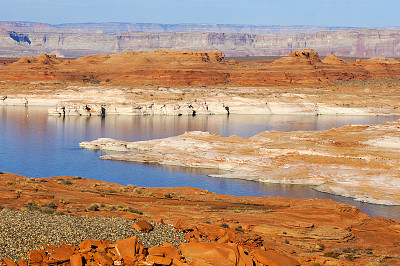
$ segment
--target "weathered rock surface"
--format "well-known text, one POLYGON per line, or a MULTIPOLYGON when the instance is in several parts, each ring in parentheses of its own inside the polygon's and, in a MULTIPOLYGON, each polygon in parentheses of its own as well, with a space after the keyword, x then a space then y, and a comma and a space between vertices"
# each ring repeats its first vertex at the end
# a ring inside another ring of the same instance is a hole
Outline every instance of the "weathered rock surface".
POLYGON ((358 125, 350 125, 340 128, 314 132, 264 132, 250 138, 244 138, 236 136, 224 137, 206 132, 188 132, 179 136, 156 140, 133 142, 126 142, 108 139, 99 139, 92 142, 81 142, 79 147, 107 151, 114 150, 125 151, 130 153, 104 155, 99 158, 110 160, 128 161, 146 163, 155 163, 185 167, 206 168, 228 171, 226 174, 217 174, 213 176, 228 178, 238 178, 263 182, 316 185, 315 189, 320 191, 353 198, 359 201, 381 204, 394 205, 400 205, 400 180, 398 176, 400 138, 398 136, 400 121, 377 125, 366 126, 358 125))
MULTIPOLYGON (((123 259, 125 263, 134 261, 170 265, 197 265, 207 263, 213 265, 250 265, 267 262, 282 265, 314 265, 318 263, 322 265, 364 265, 376 263, 399 264, 400 221, 377 217, 370 217, 354 207, 329 200, 305 199, 295 199, 276 197, 239 197, 215 194, 208 191, 194 188, 145 188, 121 185, 74 177, 60 177, 31 179, 3 172, 0 176, 0 205, 3 210, 2 215, 13 214, 14 218, 25 215, 27 219, 42 215, 24 211, 34 207, 39 211, 44 212, 48 206, 54 206, 54 211, 65 213, 59 216, 47 215, 46 221, 50 222, 52 227, 59 227, 58 235, 64 233, 70 225, 69 218, 79 222, 80 216, 135 217, 139 219, 165 221, 168 225, 151 223, 157 228, 172 225, 186 235, 186 244, 175 246, 163 242, 150 246, 132 236, 115 242, 90 238, 72 245, 67 244, 73 236, 61 238, 66 244, 58 246, 49 246, 42 250, 31 251, 27 258, 31 262, 53 264, 64 262, 79 265, 94 263, 121 265, 123 259), (97 202, 100 207, 97 211, 84 211, 92 202, 97 202), (71 181, 70 185, 63 184, 60 179, 71 181), (10 208, 22 211, 9 211, 10 208)), ((16 240, 6 245, 15 235, 16 231, 11 229, 0 231, 2 254, 13 255, 16 240)), ((35 234, 33 227, 28 227, 22 232, 27 239, 35 234)), ((154 241, 165 235, 166 231, 160 231, 153 237, 154 241)), ((23 225, 16 222, 6 226, 16 229, 23 225)), ((144 235, 155 234, 154 230, 141 235, 142 239, 147 239, 144 235)), ((22 259, 18 265, 28 265, 22 259)), ((113 222, 116 227, 121 225, 117 222, 113 222)), ((12 263, 5 259, 2 263, 12 263)))

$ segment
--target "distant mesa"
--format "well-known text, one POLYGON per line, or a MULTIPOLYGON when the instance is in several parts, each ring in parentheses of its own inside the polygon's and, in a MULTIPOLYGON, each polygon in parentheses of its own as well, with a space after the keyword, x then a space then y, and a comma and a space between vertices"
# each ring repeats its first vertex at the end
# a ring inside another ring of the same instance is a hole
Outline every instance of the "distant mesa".
POLYGON ((302 50, 297 50, 294 52, 290 53, 287 57, 283 57, 272 62, 272 65, 284 65, 303 64, 314 65, 320 63, 321 63, 321 61, 317 52, 311 49, 306 49, 302 50))
POLYGON ((334 54, 331 55, 326 57, 322 60, 323 63, 328 64, 342 64, 342 65, 346 64, 346 62, 338 57, 334 54))
POLYGON ((400 60, 399 60, 392 58, 373 57, 373 58, 361 60, 359 59, 356 60, 356 65, 362 66, 375 65, 382 65, 380 66, 393 65, 400 64, 400 60))
POLYGON ((61 63, 61 61, 57 59, 56 55, 52 54, 48 55, 49 54, 41 54, 43 55, 36 56, 32 56, 28 57, 26 56, 21 58, 21 59, 14 63, 15 65, 28 64, 35 64, 48 65, 57 64, 61 63))

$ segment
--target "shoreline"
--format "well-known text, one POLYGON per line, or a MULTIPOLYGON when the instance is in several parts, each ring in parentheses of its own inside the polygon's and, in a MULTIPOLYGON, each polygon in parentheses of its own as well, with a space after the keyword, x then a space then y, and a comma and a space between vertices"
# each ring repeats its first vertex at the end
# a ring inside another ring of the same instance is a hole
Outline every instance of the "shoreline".
POLYGON ((288 114, 293 115, 327 115, 384 116, 400 115, 400 108, 397 108, 397 100, 394 96, 368 95, 375 100, 373 103, 359 98, 358 93, 351 93, 347 95, 338 94, 336 98, 332 95, 315 94, 311 92, 313 88, 301 88, 309 92, 300 94, 291 92, 292 88, 256 88, 232 87, 227 90, 223 88, 214 88, 206 89, 197 87, 193 88, 150 88, 132 89, 117 87, 87 87, 73 86, 62 89, 35 92, 24 89, 20 94, 13 91, 0 91, 0 106, 37 106, 48 107, 48 115, 59 116, 91 116, 126 115, 136 116, 155 115, 187 116, 204 115, 227 115, 231 114, 258 115, 288 114), (168 94, 173 95, 166 98, 168 94), (269 96, 272 91, 276 91, 269 96))

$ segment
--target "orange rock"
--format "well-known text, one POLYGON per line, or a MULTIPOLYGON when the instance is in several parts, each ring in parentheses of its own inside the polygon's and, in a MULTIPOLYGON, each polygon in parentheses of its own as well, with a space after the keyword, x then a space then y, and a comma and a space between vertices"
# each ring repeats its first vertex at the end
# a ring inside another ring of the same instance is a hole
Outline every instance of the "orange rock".
POLYGON ((90 240, 86 240, 82 242, 79 245, 80 252, 85 253, 85 252, 89 252, 92 248, 92 241, 90 240))
POLYGON ((20 266, 28 266, 28 261, 24 259, 21 259, 17 261, 17 265, 20 266))
POLYGON ((70 262, 71 266, 81 266, 83 265, 82 256, 79 254, 75 254, 70 257, 70 262))
POLYGON ((174 221, 173 226, 173 227, 177 229, 181 229, 182 223, 183 223, 183 219, 182 218, 178 218, 178 219, 174 221))
POLYGON ((46 252, 43 250, 33 250, 29 252, 28 256, 28 260, 30 264, 39 263, 43 262, 43 261, 46 257, 46 252))
POLYGON ((178 259, 178 261, 181 257, 179 250, 169 243, 164 243, 163 246, 159 247, 153 247, 148 249, 148 251, 149 255, 156 256, 164 257, 174 259, 178 259))
POLYGON ((3 258, 3 264, 5 264, 7 266, 18 266, 16 265, 18 264, 13 261, 9 259, 5 258, 3 258))
POLYGON ((113 246, 114 246, 118 256, 119 256, 125 260, 131 260, 131 261, 135 259, 137 242, 137 238, 138 237, 134 236, 133 237, 121 240, 114 243, 113 246))
POLYGON ((153 228, 152 226, 148 221, 144 220, 139 220, 139 221, 135 223, 132 225, 134 229, 138 230, 139 231, 148 232, 152 230, 153 228))
POLYGON ((237 249, 237 245, 233 244, 221 244, 213 242, 203 242, 199 243, 183 243, 179 246, 182 253, 186 260, 193 261, 197 261, 210 264, 222 266, 229 266, 236 265, 238 258, 235 252, 237 249))
POLYGON ((239 259, 238 266, 244 266, 253 265, 253 261, 250 255, 246 254, 242 246, 239 245, 238 248, 239 255, 239 259))
POLYGON ((95 261, 102 265, 113 265, 113 262, 111 258, 107 256, 105 252, 96 252, 93 257, 95 261))
POLYGON ((285 255, 284 255, 272 250, 264 251, 265 250, 260 250, 253 253, 253 257, 259 262, 266 265, 275 266, 297 266, 301 264, 297 261, 285 255))
POLYGON ((160 256, 149 255, 146 260, 146 262, 153 263, 159 265, 170 265, 173 259, 160 256))
POLYGON ((153 221, 157 223, 165 224, 163 219, 161 218, 154 218, 153 221))
POLYGON ((96 250, 99 252, 102 251, 100 252, 105 252, 106 249, 110 246, 111 242, 108 240, 93 240, 92 243, 96 248, 97 246, 96 250))
POLYGON ((172 264, 174 266, 187 266, 190 265, 186 263, 176 259, 173 259, 172 264))
POLYGON ((68 261, 72 255, 73 253, 73 251, 72 250, 67 248, 62 247, 60 248, 56 248, 54 249, 54 253, 50 255, 49 259, 51 260, 64 261, 68 261))

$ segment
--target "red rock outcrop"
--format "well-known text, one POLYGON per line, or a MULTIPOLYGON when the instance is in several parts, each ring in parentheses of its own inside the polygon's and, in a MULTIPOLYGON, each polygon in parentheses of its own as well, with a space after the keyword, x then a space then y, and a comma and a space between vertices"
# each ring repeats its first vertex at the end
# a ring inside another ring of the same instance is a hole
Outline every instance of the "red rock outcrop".
MULTIPOLYGON (((276 197, 239 197, 215 194, 208 191, 192 188, 138 188, 131 186, 124 186, 94 180, 63 177, 63 180, 69 180, 72 184, 67 186, 58 181, 61 177, 30 179, 3 172, 0 176, 0 206, 25 210, 27 202, 33 202, 40 206, 56 200, 60 202, 57 211, 70 215, 82 215, 82 210, 91 203, 96 202, 106 205, 113 204, 122 204, 144 212, 140 214, 135 214, 120 210, 113 211, 100 207, 99 211, 83 212, 89 216, 121 216, 133 219, 143 219, 156 218, 174 226, 186 234, 186 242, 177 249, 169 244, 151 248, 146 248, 133 237, 112 243, 105 240, 87 240, 77 245, 49 246, 42 250, 30 251, 28 258, 31 263, 62 263, 76 265, 83 265, 87 262, 107 264, 113 261, 114 265, 122 265, 122 259, 126 262, 140 261, 150 263, 181 265, 207 263, 215 266, 215 259, 219 256, 222 263, 235 261, 236 265, 261 265, 267 261, 282 265, 313 265, 317 264, 364 265, 378 260, 382 263, 399 264, 400 221, 376 217, 370 217, 354 207, 328 200, 308 199, 296 199, 276 197), (198 253, 202 249, 204 256, 198 253), (17 195, 16 190, 23 191, 17 195)), ((22 260, 19 265, 26 265, 22 260)), ((3 264, 10 263, 7 259, 3 264)))
POLYGON ((197 86, 219 85, 230 86, 255 86, 288 85, 292 86, 305 85, 309 86, 329 84, 337 80, 364 79, 374 78, 377 74, 382 77, 400 77, 400 65, 396 59, 374 59, 358 61, 354 64, 351 60, 345 65, 341 59, 331 56, 321 61, 317 52, 309 49, 292 52, 289 56, 276 60, 271 63, 261 61, 248 64, 238 61, 234 64, 225 61, 220 51, 189 51, 159 50, 148 52, 133 52, 129 51, 122 54, 86 56, 73 60, 64 60, 58 59, 53 55, 43 55, 36 57, 23 57, 19 61, 0 68, 0 77, 2 81, 13 82, 27 82, 52 80, 66 82, 75 82, 94 84, 152 86, 192 85, 197 86))

